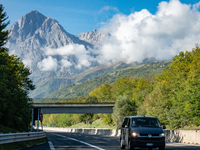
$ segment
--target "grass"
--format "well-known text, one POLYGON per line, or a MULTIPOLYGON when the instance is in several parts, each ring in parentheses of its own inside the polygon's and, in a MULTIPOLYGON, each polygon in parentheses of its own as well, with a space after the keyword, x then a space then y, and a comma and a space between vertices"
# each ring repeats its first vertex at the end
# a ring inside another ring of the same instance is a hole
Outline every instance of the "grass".
POLYGON ((90 124, 81 123, 70 126, 69 128, 92 128, 105 129, 117 129, 117 126, 110 126, 104 123, 102 119, 97 119, 99 120, 94 120, 96 121, 92 122, 91 126, 90 124), (79 126, 80 124, 80 127, 79 126))
POLYGON ((200 130, 200 126, 196 126, 192 125, 194 126, 186 126, 182 128, 178 129, 181 130, 200 130))

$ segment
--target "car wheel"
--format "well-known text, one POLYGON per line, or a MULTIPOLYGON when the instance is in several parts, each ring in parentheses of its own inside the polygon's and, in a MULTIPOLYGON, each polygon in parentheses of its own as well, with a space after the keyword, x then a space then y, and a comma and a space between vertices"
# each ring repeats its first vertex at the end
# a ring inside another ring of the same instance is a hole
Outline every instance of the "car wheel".
POLYGON ((128 149, 130 150, 134 150, 134 148, 132 144, 131 139, 130 139, 128 143, 128 149))
POLYGON ((159 150, 165 150, 165 147, 159 147, 159 150))
POLYGON ((123 145, 123 143, 121 139, 120 140, 120 145, 121 149, 125 149, 125 145, 123 145))

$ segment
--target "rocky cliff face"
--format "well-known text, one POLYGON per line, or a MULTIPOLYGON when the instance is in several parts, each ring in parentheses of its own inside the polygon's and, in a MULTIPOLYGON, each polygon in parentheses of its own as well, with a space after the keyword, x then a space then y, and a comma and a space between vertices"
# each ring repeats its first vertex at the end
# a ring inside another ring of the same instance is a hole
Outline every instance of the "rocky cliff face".
MULTIPOLYGON (((41 74, 41 70, 39 70, 38 66, 38 62, 40 62, 44 60, 44 59, 48 57, 45 52, 46 48, 51 49, 56 49, 62 47, 66 45, 73 44, 83 45, 87 50, 88 47, 92 47, 92 44, 82 40, 78 37, 71 34, 65 31, 61 25, 54 19, 47 17, 36 11, 31 11, 25 15, 20 18, 19 18, 18 22, 15 22, 10 29, 10 38, 6 46, 9 48, 10 54, 14 54, 21 58, 24 62, 24 63, 30 67, 33 74, 41 74)), ((71 63, 78 63, 75 61, 77 61, 76 57, 72 55, 68 55, 66 59, 71 63)), ((64 70, 68 72, 69 72, 68 75, 72 74, 76 74, 77 70, 72 65, 70 69, 70 71, 68 70, 64 70)), ((58 63, 58 67, 59 67, 59 63, 61 59, 58 55, 57 56, 53 56, 53 58, 55 58, 58 63)), ((44 70, 42 73, 44 74, 44 70)))
POLYGON ((35 48, 40 48, 46 46, 53 48, 57 48, 65 45, 71 43, 75 43, 82 44, 86 46, 91 46, 90 44, 86 42, 81 40, 77 37, 65 31, 61 25, 54 19, 47 17, 36 11, 31 11, 25 15, 20 18, 19 18, 18 22, 15 22, 10 29, 11 30, 9 42, 12 44, 26 43, 27 44, 34 47, 35 48))
POLYGON ((94 29, 94 30, 87 32, 82 32, 79 36, 78 34, 79 39, 86 41, 89 43, 94 44, 102 44, 103 39, 104 37, 108 37, 109 35, 108 33, 104 34, 106 33, 100 33, 98 30, 94 29))

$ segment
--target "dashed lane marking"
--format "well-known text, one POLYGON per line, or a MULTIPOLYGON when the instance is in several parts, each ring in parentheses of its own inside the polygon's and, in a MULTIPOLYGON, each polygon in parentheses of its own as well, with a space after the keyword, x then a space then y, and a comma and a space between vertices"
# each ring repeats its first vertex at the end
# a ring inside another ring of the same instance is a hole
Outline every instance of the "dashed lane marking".
POLYGON ((50 149, 52 150, 56 150, 55 149, 51 141, 48 141, 50 149))
POLYGON ((50 133, 53 135, 58 136, 72 140, 76 141, 89 146, 99 150, 106 150, 104 149, 103 149, 94 145, 81 141, 73 138, 67 137, 62 135, 50 133))

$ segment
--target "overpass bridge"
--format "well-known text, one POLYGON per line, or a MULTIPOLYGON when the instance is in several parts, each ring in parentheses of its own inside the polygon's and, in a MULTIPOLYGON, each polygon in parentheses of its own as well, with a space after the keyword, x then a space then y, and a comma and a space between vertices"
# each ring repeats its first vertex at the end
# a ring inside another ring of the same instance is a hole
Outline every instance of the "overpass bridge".
POLYGON ((33 108, 38 108, 40 109, 42 114, 50 114, 67 113, 113 113, 113 108, 115 104, 113 103, 33 103, 33 108))
MULTIPOLYGON (((33 103, 32 106, 33 106, 32 113, 32 120, 31 131, 33 131, 33 125, 35 125, 35 120, 37 120, 37 132, 39 128, 39 119, 40 114, 50 114, 67 113, 104 113, 113 113, 113 108, 115 104, 113 103, 33 103)), ((43 129, 42 121, 41 124, 41 125, 43 129)))

